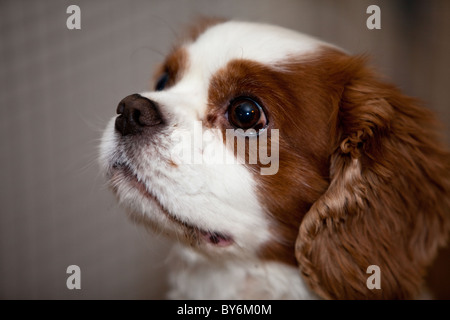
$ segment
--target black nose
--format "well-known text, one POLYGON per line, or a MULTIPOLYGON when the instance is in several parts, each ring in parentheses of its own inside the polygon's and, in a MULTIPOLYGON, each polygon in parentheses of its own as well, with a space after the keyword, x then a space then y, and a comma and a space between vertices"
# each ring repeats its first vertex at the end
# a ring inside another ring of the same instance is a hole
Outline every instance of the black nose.
POLYGON ((162 123, 162 119, 158 109, 156 103, 138 94, 132 94, 121 100, 117 107, 117 114, 120 115, 116 118, 115 125, 116 130, 122 134, 122 136, 139 134, 148 128, 156 126, 162 123))

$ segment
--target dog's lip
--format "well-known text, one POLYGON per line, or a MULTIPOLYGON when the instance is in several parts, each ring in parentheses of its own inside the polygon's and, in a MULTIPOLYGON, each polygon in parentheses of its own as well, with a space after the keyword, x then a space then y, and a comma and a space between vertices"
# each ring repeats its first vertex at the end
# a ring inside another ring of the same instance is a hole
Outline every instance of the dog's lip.
POLYGON ((160 208, 169 219, 177 223, 190 230, 193 234, 197 234, 197 239, 201 239, 207 243, 220 247, 226 247, 234 243, 233 238, 226 234, 220 232, 212 231, 208 231, 192 225, 180 219, 171 213, 161 204, 156 196, 147 190, 146 186, 141 182, 133 171, 130 166, 125 163, 119 162, 114 162, 112 166, 112 171, 111 176, 115 176, 113 172, 119 172, 126 178, 127 182, 132 184, 138 191, 146 197, 157 203, 160 208))

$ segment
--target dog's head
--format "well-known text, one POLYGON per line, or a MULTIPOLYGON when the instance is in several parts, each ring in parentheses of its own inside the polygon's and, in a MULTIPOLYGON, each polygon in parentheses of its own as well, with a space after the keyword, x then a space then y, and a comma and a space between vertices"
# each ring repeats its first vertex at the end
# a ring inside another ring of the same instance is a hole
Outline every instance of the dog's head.
POLYGON ((135 220, 162 231, 211 257, 275 260, 298 266, 311 288, 325 298, 409 298, 417 292, 426 268, 447 236, 449 207, 449 157, 439 147, 432 133, 433 121, 427 112, 392 86, 380 81, 360 57, 353 57, 333 46, 307 36, 278 27, 252 23, 207 21, 173 50, 157 73, 154 90, 128 96, 118 104, 117 113, 106 129, 101 143, 101 164, 120 202, 126 206, 135 220), (382 275, 383 290, 368 290, 366 269, 371 265, 379 265, 382 275))

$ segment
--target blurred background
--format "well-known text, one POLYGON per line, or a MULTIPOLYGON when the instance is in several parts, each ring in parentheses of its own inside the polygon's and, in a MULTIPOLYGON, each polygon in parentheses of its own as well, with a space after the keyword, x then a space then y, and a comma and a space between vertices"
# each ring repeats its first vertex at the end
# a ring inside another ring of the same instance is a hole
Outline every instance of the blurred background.
MULTIPOLYGON (((232 0, 225 1, 203 0, 126 1, 122 0, 44 0, 40 1, 0 0, 0 299, 163 299, 166 288, 165 261, 171 243, 131 223, 106 187, 97 165, 98 145, 102 130, 113 115, 118 102, 129 94, 146 90, 150 87, 154 66, 160 62, 184 27, 201 14, 276 24, 310 34, 336 44, 352 53, 370 53, 372 64, 408 94, 419 98, 437 114, 444 126, 444 140, 450 142, 450 1, 380 0, 232 0), (66 286, 66 267, 74 264, 81 268, 81 290, 68 290, 66 286), (66 9, 71 3, 81 7, 81 30, 68 30, 66 9), (367 7, 373 3, 381 8, 381 30, 367 30, 367 7)), ((447 269, 447 277, 433 280, 444 284, 450 277, 447 269)))

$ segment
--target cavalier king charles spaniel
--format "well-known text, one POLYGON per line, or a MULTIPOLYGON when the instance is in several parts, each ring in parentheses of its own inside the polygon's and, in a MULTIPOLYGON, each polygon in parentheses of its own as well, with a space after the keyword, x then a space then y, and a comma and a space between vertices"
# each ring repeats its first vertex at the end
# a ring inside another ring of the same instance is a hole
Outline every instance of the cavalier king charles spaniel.
POLYGON ((450 157, 435 133, 436 123, 431 113, 382 79, 368 66, 363 56, 353 56, 335 46, 284 28, 263 24, 205 19, 191 30, 170 53, 157 71, 154 90, 125 97, 117 106, 117 114, 107 126, 101 142, 100 161, 111 188, 133 220, 176 240, 170 260, 169 298, 208 299, 408 299, 419 297, 424 290, 424 277, 439 248, 446 244, 450 226, 450 157), (371 274, 368 270, 378 271, 378 286, 369 286, 371 274))

